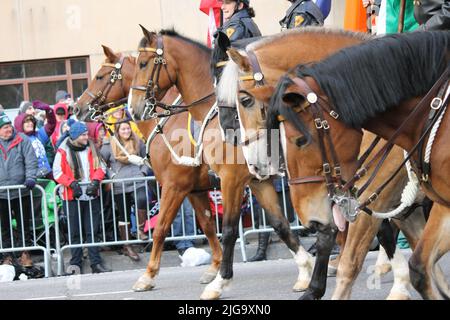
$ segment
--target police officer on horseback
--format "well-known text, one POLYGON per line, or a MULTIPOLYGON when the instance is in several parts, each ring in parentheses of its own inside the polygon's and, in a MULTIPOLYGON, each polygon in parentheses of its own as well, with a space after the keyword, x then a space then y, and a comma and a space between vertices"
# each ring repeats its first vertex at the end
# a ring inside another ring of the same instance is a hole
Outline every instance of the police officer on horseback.
POLYGON ((261 36, 261 32, 256 24, 252 19, 255 15, 253 8, 250 7, 250 0, 223 0, 221 8, 223 13, 224 25, 217 31, 222 31, 227 35, 231 42, 242 39, 261 36))
POLYGON ((319 7, 311 0, 287 0, 292 3, 290 8, 286 11, 286 16, 279 22, 282 28, 282 31, 289 29, 300 27, 309 26, 322 26, 324 23, 324 17, 319 7))

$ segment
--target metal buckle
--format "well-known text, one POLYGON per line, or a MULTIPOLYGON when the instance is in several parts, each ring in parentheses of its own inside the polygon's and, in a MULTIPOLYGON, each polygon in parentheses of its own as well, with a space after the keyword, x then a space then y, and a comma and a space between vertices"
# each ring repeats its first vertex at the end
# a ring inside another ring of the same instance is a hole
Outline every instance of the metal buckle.
POLYGON ((423 182, 428 182, 429 178, 429 175, 427 174, 422 174, 422 177, 421 178, 423 182))
POLYGON ((253 77, 255 81, 262 81, 264 77, 262 73, 261 72, 258 72, 254 73, 253 77))
POLYGON ((430 106, 432 109, 437 110, 442 106, 443 102, 441 98, 437 97, 436 97, 431 101, 430 106), (436 104, 437 102, 437 106, 436 104))
POLYGON ((326 175, 327 174, 331 173, 331 168, 329 163, 324 163, 323 166, 323 171, 326 175))
POLYGON ((337 165, 334 169, 336 177, 337 176, 341 176, 341 168, 338 166, 337 165))
POLYGON ((322 125, 324 130, 328 130, 330 128, 328 123, 327 120, 323 120, 325 121, 322 121, 322 125))
POLYGON ((164 52, 163 49, 159 48, 157 49, 156 50, 156 54, 160 56, 162 56, 164 52))
POLYGON ((373 193, 368 199, 369 203, 373 203, 378 197, 378 194, 377 193, 373 193))
POLYGON ((339 115, 336 111, 332 110, 331 110, 329 114, 331 114, 329 115, 335 119, 338 119, 339 115))
POLYGON ((317 129, 321 129, 323 128, 323 124, 320 118, 316 118, 315 120, 314 118, 315 125, 317 129))

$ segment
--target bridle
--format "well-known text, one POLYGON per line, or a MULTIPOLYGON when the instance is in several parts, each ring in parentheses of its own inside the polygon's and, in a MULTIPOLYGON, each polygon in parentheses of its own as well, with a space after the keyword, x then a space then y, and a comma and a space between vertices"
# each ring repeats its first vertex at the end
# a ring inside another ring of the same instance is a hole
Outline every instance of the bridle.
MULTIPOLYGON (((362 194, 372 182, 394 145, 394 141, 415 116, 429 104, 430 110, 427 121, 417 142, 408 153, 404 160, 390 176, 370 195, 366 201, 358 205, 354 212, 349 213, 347 217, 351 222, 355 219, 359 211, 362 210, 369 214, 373 213, 367 206, 374 202, 385 188, 400 171, 416 150, 422 149, 424 141, 441 114, 445 111, 445 106, 449 103, 449 98, 442 99, 449 82, 448 78, 450 71, 448 67, 433 86, 415 107, 386 143, 373 157, 367 164, 363 164, 380 140, 377 136, 369 147, 357 161, 357 172, 351 179, 344 183, 341 174, 341 169, 335 147, 330 136, 330 126, 324 115, 324 110, 336 121, 340 115, 335 111, 329 108, 329 104, 315 93, 304 80, 297 77, 290 78, 300 90, 299 92, 305 96, 307 101, 306 105, 294 108, 297 113, 310 110, 318 136, 319 145, 322 161, 322 171, 323 175, 294 178, 289 179, 289 185, 312 183, 326 183, 329 199, 337 204, 350 198, 356 198, 362 194), (368 173, 370 168, 375 165, 375 169, 368 180, 358 191, 355 187, 355 183, 368 173), (325 147, 325 140, 328 144, 331 158, 329 161, 325 147), (431 104, 426 103, 431 100, 431 104)), ((443 200, 432 187, 428 179, 428 171, 425 180, 423 170, 419 164, 417 177, 421 177, 421 183, 426 183, 433 193, 443 200)), ((281 122, 287 120, 279 114, 277 121, 281 122)))
MULTIPOLYGON (((105 85, 104 87, 95 94, 86 89, 86 93, 93 99, 87 103, 88 109, 88 114, 90 115, 90 119, 95 121, 98 115, 103 113, 103 111, 108 109, 117 104, 117 102, 113 103, 104 104, 110 91, 117 81, 121 81, 121 85, 123 90, 123 77, 121 73, 125 57, 121 55, 119 62, 115 63, 103 63, 101 67, 110 67, 114 69, 110 73, 109 81, 105 85)), ((123 102, 123 99, 119 100, 123 102)))
MULTIPOLYGON (((255 87, 261 87, 265 85, 264 76, 262 72, 261 68, 256 55, 253 51, 246 51, 247 55, 249 59, 249 62, 252 68, 253 73, 244 75, 239 77, 239 81, 255 81, 255 87)), ((265 132, 259 130, 254 134, 245 138, 246 139, 239 144, 246 146, 252 143, 259 140, 259 138, 265 134, 265 132)), ((265 103, 262 103, 259 109, 262 121, 265 121, 267 116, 266 113, 266 107, 265 103)), ((254 98, 250 93, 245 90, 238 91, 245 94, 254 98)))
POLYGON ((157 100, 157 95, 161 89, 159 83, 162 67, 165 70, 170 82, 170 87, 174 86, 177 83, 171 77, 167 65, 167 61, 164 56, 164 49, 163 38, 161 34, 157 34, 157 48, 147 47, 143 47, 138 50, 140 53, 147 52, 155 53, 156 55, 153 59, 153 68, 149 80, 145 86, 132 86, 130 90, 135 90, 144 91, 145 95, 144 99, 145 103, 144 110, 140 120, 145 120, 151 118, 155 118, 168 117, 183 112, 187 112, 189 108, 204 102, 212 97, 216 94, 213 92, 195 101, 188 105, 181 106, 177 105, 168 105, 157 100), (158 106, 164 110, 162 113, 158 113, 156 109, 158 106))

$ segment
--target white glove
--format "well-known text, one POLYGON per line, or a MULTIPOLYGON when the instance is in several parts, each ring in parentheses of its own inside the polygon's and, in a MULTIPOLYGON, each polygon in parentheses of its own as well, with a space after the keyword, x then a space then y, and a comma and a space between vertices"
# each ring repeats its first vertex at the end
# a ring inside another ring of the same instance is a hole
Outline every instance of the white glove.
POLYGON ((128 161, 132 164, 139 166, 143 165, 144 163, 144 159, 142 157, 135 155, 129 155, 128 157, 128 161))

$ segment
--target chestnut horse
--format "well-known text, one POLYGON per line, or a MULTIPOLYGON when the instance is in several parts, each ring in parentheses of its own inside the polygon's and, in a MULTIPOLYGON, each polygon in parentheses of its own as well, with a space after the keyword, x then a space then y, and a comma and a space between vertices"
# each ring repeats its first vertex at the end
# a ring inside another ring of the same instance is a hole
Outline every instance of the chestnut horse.
MULTIPOLYGON (((144 36, 140 44, 140 54, 137 60, 135 76, 129 97, 129 105, 135 118, 141 119, 147 115, 155 116, 154 106, 172 85, 176 85, 181 94, 186 105, 195 120, 202 123, 206 117, 210 120, 203 125, 205 134, 199 138, 199 150, 203 150, 196 159, 203 159, 220 176, 223 205, 223 259, 219 275, 206 287, 201 296, 202 299, 218 299, 221 295, 224 287, 230 284, 233 274, 233 261, 234 247, 238 234, 238 228, 243 191, 246 185, 250 186, 259 203, 270 215, 271 224, 292 252, 299 268, 299 276, 293 290, 304 290, 309 284, 313 258, 298 244, 298 238, 292 235, 288 221, 282 213, 274 187, 269 180, 259 182, 250 174, 241 153, 241 149, 223 142, 220 132, 217 117, 211 116, 215 99, 213 80, 209 70, 209 62, 211 58, 211 50, 203 45, 169 30, 163 30, 158 34, 150 32, 141 26, 144 36)), ((150 266, 141 279, 151 278, 153 274, 150 266)), ((182 109, 167 106, 166 111, 177 112, 182 109)), ((195 165, 195 161, 191 161, 191 165, 195 165)))
MULTIPOLYGON (((386 36, 346 49, 314 65, 301 65, 280 80, 269 107, 268 128, 280 128, 282 144, 291 184, 291 195, 298 210, 303 212, 307 224, 316 225, 330 235, 330 240, 322 245, 329 248, 334 228, 332 215, 342 214, 336 205, 340 195, 351 198, 348 190, 357 178, 354 174, 359 166, 357 159, 362 138, 361 127, 408 151, 423 191, 434 203, 422 235, 409 261, 411 283, 424 299, 449 298, 449 290, 445 279, 436 274, 436 263, 450 248, 449 228, 450 210, 449 174, 450 166, 446 137, 450 128, 450 120, 446 109, 448 95, 450 32, 419 32, 386 36), (341 170, 341 176, 321 170, 330 157, 333 166, 339 162, 341 170), (310 210, 311 206, 323 207, 323 211, 310 210), (342 181, 349 181, 343 185, 342 181)), ((392 179, 388 180, 358 206, 355 212, 361 208, 368 212, 367 205, 376 200, 383 187, 392 179)))
MULTIPOLYGON (((240 91, 238 98, 239 117, 241 124, 241 132, 245 132, 242 139, 251 141, 243 147, 250 149, 250 154, 259 152, 254 148, 266 147, 265 136, 257 133, 265 129, 265 109, 274 90, 273 86, 287 69, 301 62, 306 63, 320 60, 342 48, 370 39, 367 35, 355 33, 330 30, 322 28, 304 28, 290 31, 261 40, 248 45, 244 51, 238 51, 230 47, 226 37, 218 37, 219 41, 216 51, 229 49, 228 53, 233 61, 226 66, 222 79, 218 86, 218 98, 228 104, 236 99, 236 92, 240 91), (264 82, 260 84, 251 76, 258 72, 263 76, 264 82), (284 50, 288 46, 292 47, 292 43, 301 44, 297 50, 284 50), (327 51, 315 50, 319 47, 325 47, 327 51), (253 60, 248 59, 250 54, 255 54, 253 60), (256 136, 260 139, 251 140, 250 136, 256 136)), ((359 272, 372 240, 380 226, 382 220, 366 217, 360 217, 357 222, 350 226, 350 236, 346 240, 346 246, 340 253, 345 257, 339 265, 336 293, 332 298, 349 298, 351 290, 351 285, 359 272)), ((401 299, 408 298, 409 277, 405 271, 408 265, 398 250, 394 256, 394 285, 387 299, 401 299)), ((395 219, 396 224, 405 233, 412 247, 417 243, 423 229, 425 222, 419 211, 404 221, 395 219)), ((402 171, 397 184, 392 184, 393 189, 384 195, 383 201, 379 201, 380 206, 374 207, 376 211, 388 211, 397 205, 399 193, 394 188, 403 188, 406 177, 406 171, 402 171)), ((388 158, 391 170, 385 166, 379 176, 380 181, 394 169, 396 164, 403 160, 403 152, 397 147, 388 158)), ((373 134, 367 133, 363 145, 362 152, 365 145, 369 145, 373 139, 373 134)))
MULTIPOLYGON (((137 291, 149 290, 154 287, 156 274, 159 270, 164 240, 182 202, 187 195, 194 209, 200 226, 207 238, 212 251, 212 261, 210 266, 201 277, 200 283, 210 283, 218 272, 222 257, 222 250, 216 234, 215 225, 215 220, 211 214, 207 192, 211 187, 208 176, 208 168, 204 165, 197 167, 189 167, 177 165, 170 161, 170 155, 160 136, 156 136, 151 143, 149 151, 150 161, 152 168, 157 180, 162 184, 162 188, 159 218, 153 233, 153 245, 150 258, 151 274, 151 281, 143 281, 137 284, 133 289, 137 291)), ((91 120, 91 116, 101 114, 91 96, 104 96, 102 103, 110 103, 127 97, 134 74, 134 69, 136 62, 134 58, 117 54, 107 47, 103 47, 106 60, 91 82, 88 88, 79 99, 76 106, 77 117, 86 120, 91 120), (101 94, 111 81, 109 75, 120 61, 121 79, 110 87, 107 94, 101 94), (99 94, 93 95, 88 93, 94 92, 99 94)), ((164 132, 169 133, 180 128, 186 127, 187 121, 187 114, 183 113, 170 118, 164 126, 164 132)), ((156 126, 154 120, 137 122, 140 131, 147 138, 156 126)), ((178 93, 175 89, 171 89, 162 101, 173 102, 178 93)))

